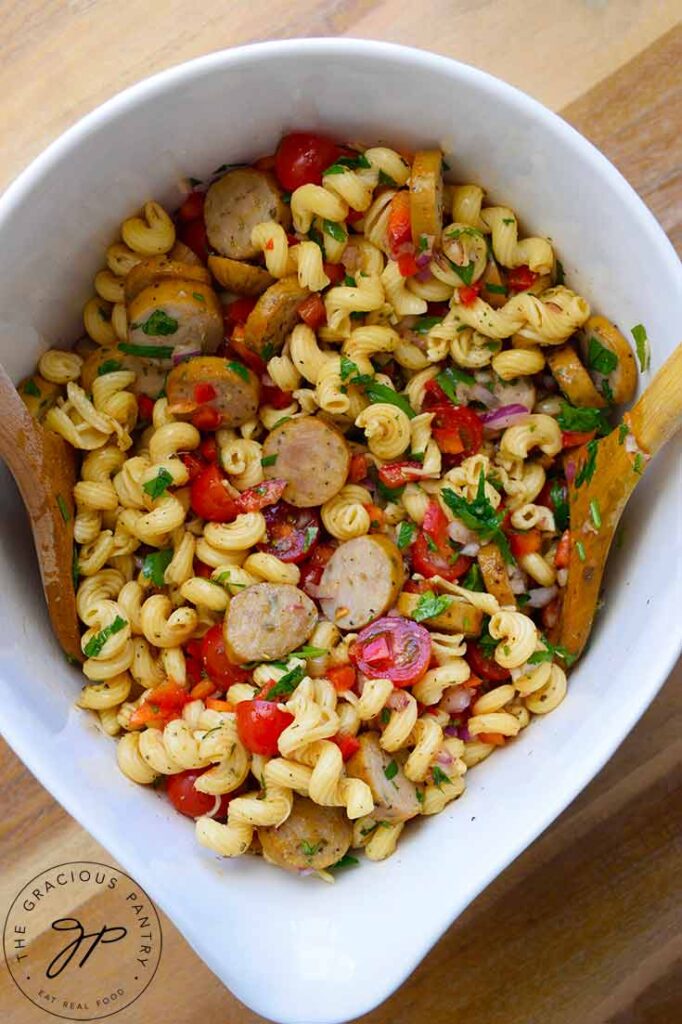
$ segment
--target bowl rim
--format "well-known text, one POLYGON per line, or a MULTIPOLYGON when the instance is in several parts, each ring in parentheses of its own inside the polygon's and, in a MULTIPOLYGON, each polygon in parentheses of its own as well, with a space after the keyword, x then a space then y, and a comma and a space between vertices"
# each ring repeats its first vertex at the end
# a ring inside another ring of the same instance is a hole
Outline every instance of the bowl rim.
MULTIPOLYGON (((422 49, 388 42, 342 37, 310 37, 252 43, 199 56, 146 77, 104 101, 63 131, 11 182, 0 197, 0 237, 8 215, 54 166, 77 150, 82 138, 138 105, 184 82, 229 66, 249 65, 277 57, 299 57, 303 53, 344 57, 361 55, 374 62, 397 61, 406 66, 420 66, 445 78, 456 75, 489 94, 502 95, 517 111, 525 112, 553 136, 563 136, 572 149, 598 172, 617 194, 668 266, 672 279, 678 278, 682 290, 682 267, 671 242, 640 196, 608 158, 562 117, 516 87, 470 64, 422 49)), ((455 909, 449 904, 433 914, 428 937, 413 946, 410 956, 384 984, 358 1000, 353 1012, 355 1016, 373 1009, 399 987, 458 915, 562 813, 611 757, 663 686, 682 649, 682 625, 678 639, 672 634, 668 646, 656 650, 649 684, 629 697, 627 711, 602 745, 583 759, 581 770, 562 786, 560 806, 544 804, 543 812, 519 830, 517 841, 505 849, 502 866, 491 870, 468 892, 464 903, 455 909)), ((4 709, 0 708, 0 720, 6 721, 9 744, 37 779, 50 778, 50 794, 148 890, 157 904, 174 922, 178 920, 177 910, 168 906, 143 858, 135 863, 124 836, 112 835, 102 826, 82 820, 76 794, 59 778, 44 771, 42 751, 32 745, 28 736, 14 734, 4 709)), ((220 961, 208 945, 199 955, 220 978, 220 961)), ((248 1004, 264 1014, 273 1011, 254 995, 248 1004)), ((286 1013, 276 1019, 283 1021, 301 1020, 286 1013)), ((324 1017, 327 1022, 348 1020, 344 1018, 324 1017)))

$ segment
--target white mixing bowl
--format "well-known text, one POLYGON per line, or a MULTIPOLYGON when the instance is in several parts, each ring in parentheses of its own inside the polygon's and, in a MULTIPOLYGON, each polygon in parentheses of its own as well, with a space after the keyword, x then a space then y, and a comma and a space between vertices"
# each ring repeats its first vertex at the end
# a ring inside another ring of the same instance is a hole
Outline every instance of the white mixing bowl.
MULTIPOLYGON (((571 677, 569 695, 560 708, 471 773, 464 796, 441 814, 406 830, 394 858, 341 873, 334 887, 288 875, 253 857, 223 862, 195 844, 192 826, 152 790, 132 785, 116 770, 113 741, 98 732, 88 714, 73 708, 81 680, 56 647, 43 606, 30 535, 13 485, 2 479, 0 713, 6 738, 35 775, 150 893, 209 966, 239 998, 264 1016, 283 1022, 344 1022, 376 1006, 398 986, 463 908, 562 811, 607 760, 659 690, 676 658, 680 646, 679 583, 672 566, 680 564, 679 496, 670 449, 650 470, 626 517, 626 542, 609 567, 606 597, 589 652, 571 677)), ((102 106, 69 130, 27 169, 0 200, 0 350, 3 363, 15 380, 30 370, 47 344, 70 344, 81 332, 80 311, 104 252, 121 220, 149 196, 176 206, 179 180, 189 174, 202 178, 223 162, 247 161, 272 150, 282 132, 294 128, 320 129, 341 139, 444 148, 453 180, 481 182, 493 198, 512 205, 528 228, 552 237, 571 284, 626 332, 640 321, 648 330, 655 370, 678 341, 682 314, 682 269, 665 235, 636 194, 605 158, 562 120, 516 90, 477 70, 427 53, 386 44, 339 39, 267 43, 211 55, 145 80, 102 106)))

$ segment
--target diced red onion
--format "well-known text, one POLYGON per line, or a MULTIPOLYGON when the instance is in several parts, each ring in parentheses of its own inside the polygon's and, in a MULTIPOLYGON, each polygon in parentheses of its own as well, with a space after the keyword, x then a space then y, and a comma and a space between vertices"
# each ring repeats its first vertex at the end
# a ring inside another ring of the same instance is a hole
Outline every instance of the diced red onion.
MULTIPOLYGON (((427 261, 426 265, 421 267, 414 276, 416 280, 422 283, 427 283, 433 279, 429 266, 429 262, 427 261)), ((425 254, 420 254, 416 261, 416 262, 419 267, 419 261, 425 254)))
POLYGON ((201 355, 202 350, 194 342, 191 345, 179 346, 174 349, 172 356, 172 361, 174 366, 193 357, 201 355))
POLYGON ((476 542, 472 542, 463 546, 459 554, 469 557, 476 557, 480 549, 481 544, 476 542))
POLYGON ((459 734, 459 727, 452 725, 450 725, 445 727, 443 731, 445 735, 451 737, 458 738, 459 734))
POLYGON ((517 565, 514 565, 510 572, 508 573, 510 586, 512 593, 517 594, 526 593, 526 583, 524 575, 517 565))
POLYGON ((520 404, 510 404, 480 415, 480 417, 486 429, 493 430, 498 430, 505 429, 515 424, 528 415, 528 409, 524 406, 520 404))
POLYGON ((449 687, 446 691, 438 707, 451 715, 457 714, 469 707, 472 697, 472 690, 464 685, 449 687))
POLYGON ((454 519, 448 526, 447 530, 449 538, 457 543, 465 545, 479 543, 478 535, 466 527, 462 521, 458 519, 454 519))
POLYGON ((471 742, 472 737, 466 725, 460 727, 459 734, 459 738, 466 742, 471 742))
POLYGON ((476 401, 483 405, 489 409, 495 409, 499 404, 499 400, 488 388, 481 384, 477 384, 469 388, 470 400, 476 401))
POLYGON ((528 605, 535 609, 543 608, 552 601, 557 594, 558 590, 556 586, 535 588, 529 591, 529 596, 528 605))
POLYGON ((431 259, 432 255, 430 246, 427 246, 427 248, 416 256, 415 261, 418 267, 422 269, 429 266, 431 259))
POLYGON ((451 766, 454 760, 451 754, 446 750, 440 750, 436 757, 436 760, 438 764, 446 766, 451 766))

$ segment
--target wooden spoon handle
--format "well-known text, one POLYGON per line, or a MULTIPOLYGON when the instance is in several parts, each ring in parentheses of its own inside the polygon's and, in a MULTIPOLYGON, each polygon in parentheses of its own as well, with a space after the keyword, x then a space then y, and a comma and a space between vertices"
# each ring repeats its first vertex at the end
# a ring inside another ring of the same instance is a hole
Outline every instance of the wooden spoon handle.
POLYGON ((682 425, 682 345, 679 345, 665 362, 634 406, 625 418, 640 447, 653 456, 675 433, 682 425))

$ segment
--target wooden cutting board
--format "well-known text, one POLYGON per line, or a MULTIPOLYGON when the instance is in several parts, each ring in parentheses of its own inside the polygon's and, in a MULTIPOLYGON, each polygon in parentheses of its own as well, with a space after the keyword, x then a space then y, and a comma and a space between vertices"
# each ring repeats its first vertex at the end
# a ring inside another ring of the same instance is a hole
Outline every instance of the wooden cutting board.
MULTIPOLYGON (((0 23, 0 137, 12 141, 0 154, 0 185, 5 183, 57 133, 107 96, 158 69, 200 53, 259 38, 305 35, 353 35, 411 43, 474 63, 519 85, 562 113, 609 156, 636 187, 682 252, 682 37, 680 0, 525 0, 427 0, 409 5, 401 0, 327 0, 321 3, 266 0, 227 4, 222 0, 145 0, 70 0, 69 5, 48 0, 4 1, 0 23)), ((681 771, 682 669, 680 665, 651 708, 605 769, 554 825, 469 907, 389 1002, 362 1019, 366 1024, 669 1024, 682 1019, 681 771)), ((0 746, 3 785, 0 797, 0 913, 3 918, 19 889, 45 867, 68 861, 113 861, 50 797, 5 746, 0 746)), ((156 977, 139 1001, 116 1015, 117 1024, 134 1024, 152 1017, 176 1024, 256 1024, 262 1019, 241 1006, 198 959, 168 921, 162 918, 165 945, 156 977)), ((49 1015, 25 1000, 5 972, 0 972, 2 1024, 45 1024, 49 1015)), ((447 882, 447 864, 441 877, 432 880, 432 899, 447 882)))

